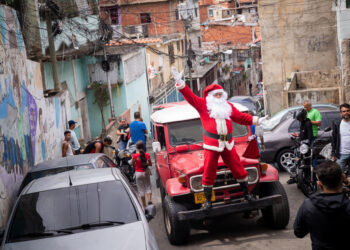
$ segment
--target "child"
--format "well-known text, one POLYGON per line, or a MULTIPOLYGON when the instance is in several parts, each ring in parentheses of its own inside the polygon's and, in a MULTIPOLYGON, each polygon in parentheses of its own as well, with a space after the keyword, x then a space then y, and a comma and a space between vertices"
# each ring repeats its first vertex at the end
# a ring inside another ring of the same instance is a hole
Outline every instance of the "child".
POLYGON ((143 206, 146 207, 146 200, 145 193, 147 194, 148 202, 149 205, 152 204, 151 198, 152 199, 151 187, 150 176, 151 172, 150 171, 149 166, 152 166, 152 162, 149 153, 145 153, 144 148, 144 144, 141 140, 136 143, 136 147, 137 151, 136 153, 132 155, 132 163, 135 169, 136 175, 136 180, 137 188, 142 200, 143 206))

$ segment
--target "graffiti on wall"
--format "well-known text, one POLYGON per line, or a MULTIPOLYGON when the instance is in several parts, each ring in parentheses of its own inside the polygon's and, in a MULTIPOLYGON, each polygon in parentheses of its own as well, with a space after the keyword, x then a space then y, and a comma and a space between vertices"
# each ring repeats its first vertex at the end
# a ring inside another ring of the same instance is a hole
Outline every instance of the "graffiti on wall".
POLYGON ((36 164, 44 160, 48 160, 60 156, 61 148, 61 143, 66 126, 67 114, 62 112, 69 109, 69 101, 66 100, 67 96, 66 92, 51 98, 44 98, 42 85, 43 86, 40 67, 40 64, 27 59, 18 21, 15 13, 12 9, 0 5, 0 32, 1 36, 0 43, 0 152, 0 228, 4 227, 12 204, 16 193, 25 173, 36 164))

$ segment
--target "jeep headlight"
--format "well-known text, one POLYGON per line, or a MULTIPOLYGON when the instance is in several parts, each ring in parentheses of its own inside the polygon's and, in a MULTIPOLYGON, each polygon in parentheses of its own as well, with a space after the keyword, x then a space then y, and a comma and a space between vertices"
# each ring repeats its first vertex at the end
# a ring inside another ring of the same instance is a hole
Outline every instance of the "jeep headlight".
POLYGON ((248 183, 256 183, 258 178, 258 172, 256 168, 249 168, 251 169, 246 169, 248 173, 248 183))
POLYGON ((302 154, 306 154, 309 150, 309 146, 306 144, 302 144, 299 148, 300 153, 302 154))
POLYGON ((203 188, 202 183, 202 176, 195 176, 190 179, 190 185, 193 191, 198 192, 198 191, 202 191, 203 188))

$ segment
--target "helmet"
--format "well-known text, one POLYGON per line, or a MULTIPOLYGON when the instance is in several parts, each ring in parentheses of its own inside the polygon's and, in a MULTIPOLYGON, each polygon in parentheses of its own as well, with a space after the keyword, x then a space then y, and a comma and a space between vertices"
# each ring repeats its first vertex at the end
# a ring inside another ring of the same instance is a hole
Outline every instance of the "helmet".
POLYGON ((302 110, 299 110, 296 112, 295 119, 303 121, 306 119, 307 115, 307 113, 305 109, 300 109, 302 110))

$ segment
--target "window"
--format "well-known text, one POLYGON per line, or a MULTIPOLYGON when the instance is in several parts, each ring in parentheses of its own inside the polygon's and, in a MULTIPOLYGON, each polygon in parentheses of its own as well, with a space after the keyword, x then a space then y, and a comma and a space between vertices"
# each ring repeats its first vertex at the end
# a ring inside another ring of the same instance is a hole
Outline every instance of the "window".
POLYGON ((119 22, 118 9, 116 8, 111 9, 109 10, 111 22, 112 25, 116 25, 120 23, 119 22))
MULTIPOLYGON (((21 196, 15 209, 13 218, 10 223, 9 232, 7 242, 16 242, 37 239, 47 237, 53 237, 63 235, 57 231, 65 229, 80 232, 84 224, 113 221, 125 223, 126 224, 138 221, 138 216, 133 204, 128 194, 123 185, 120 181, 108 181, 104 182, 61 188, 28 194, 21 196), (31 237, 29 235, 36 235, 31 237)), ((105 227, 119 225, 111 223, 102 225, 105 227)), ((100 228, 96 226, 84 230, 92 230, 100 228)))
POLYGON ((209 16, 212 17, 213 15, 213 10, 211 8, 209 11, 209 16))
POLYGON ((177 47, 177 51, 181 51, 180 41, 177 41, 176 43, 177 47))
POLYGON ((165 138, 164 127, 160 126, 157 126, 156 128, 157 140, 160 144, 162 149, 166 146, 165 138))
POLYGON ((346 8, 350 8, 350 0, 346 0, 346 8))
POLYGON ((201 48, 201 39, 202 38, 198 37, 198 47, 201 48))
POLYGON ((179 12, 177 8, 175 11, 176 20, 179 20, 179 12))
POLYGON ((149 13, 141 13, 140 15, 140 19, 142 24, 145 23, 151 23, 151 17, 149 13))
POLYGON ((294 120, 290 126, 288 130, 289 133, 298 133, 300 130, 300 122, 298 120, 294 120))
POLYGON ((341 116, 338 111, 330 112, 322 113, 322 119, 321 126, 320 130, 323 130, 328 127, 332 128, 333 121, 334 123, 338 122, 342 119, 341 116))
POLYGON ((230 11, 227 10, 227 15, 230 15, 230 11))
POLYGON ((174 51, 174 47, 173 44, 169 44, 171 45, 168 45, 168 48, 169 60, 171 66, 174 62, 175 63, 174 51))

